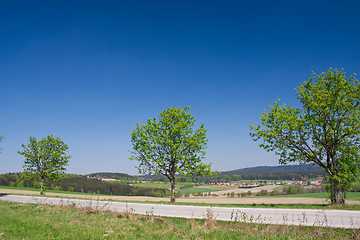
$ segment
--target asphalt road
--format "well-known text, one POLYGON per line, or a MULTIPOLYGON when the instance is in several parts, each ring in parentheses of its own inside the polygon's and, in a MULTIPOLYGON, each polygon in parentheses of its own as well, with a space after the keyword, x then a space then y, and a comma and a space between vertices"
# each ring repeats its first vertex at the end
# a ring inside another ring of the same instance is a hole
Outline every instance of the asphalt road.
POLYGON ((27 203, 43 204, 58 205, 72 205, 80 208, 85 207, 89 207, 120 212, 130 211, 136 214, 152 214, 156 216, 160 216, 203 219, 212 216, 217 220, 230 221, 241 221, 270 224, 283 224, 294 225, 317 226, 329 227, 350 228, 360 228, 360 211, 334 210, 297 209, 281 209, 259 208, 240 208, 218 207, 192 206, 169 205, 134 203, 115 202, 58 198, 10 195, 0 195, 0 200, 27 203))

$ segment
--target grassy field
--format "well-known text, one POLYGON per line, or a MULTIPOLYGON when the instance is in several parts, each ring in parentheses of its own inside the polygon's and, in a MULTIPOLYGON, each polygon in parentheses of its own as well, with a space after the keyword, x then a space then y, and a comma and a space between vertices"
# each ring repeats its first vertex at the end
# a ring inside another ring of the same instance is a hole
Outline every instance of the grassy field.
POLYGON ((202 220, 171 218, 162 218, 153 216, 151 212, 146 215, 133 215, 130 210, 122 213, 109 212, 102 209, 94 210, 88 208, 78 209, 73 206, 53 206, 29 204, 22 204, 0 201, 0 233, 4 234, 3 239, 101 239, 105 238, 110 239, 360 239, 360 230, 324 228, 320 227, 291 226, 281 225, 271 225, 236 222, 227 222, 217 221, 210 213, 202 220))
MULTIPOLYGON (((162 188, 169 189, 171 188, 171 184, 170 183, 156 182, 151 182, 147 183, 135 183, 131 185, 139 187, 154 188, 162 188)), ((178 188, 179 188, 187 184, 192 184, 190 183, 177 183, 175 187, 178 188)))
POLYGON ((224 189, 214 188, 197 187, 193 187, 189 188, 186 188, 177 190, 180 191, 182 195, 183 194, 190 193, 188 194, 203 193, 214 192, 223 190, 224 189))
MULTIPOLYGON (((69 194, 84 195, 91 195, 108 196, 113 196, 111 195, 101 194, 89 193, 73 192, 69 191, 51 190, 46 190, 45 193, 46 195, 46 192, 51 193, 69 194)), ((0 186, 0 192, 1 194, 1 189, 8 189, 23 190, 27 191, 40 192, 40 189, 33 188, 19 187, 4 186, 0 186)))
MULTIPOLYGON (((274 197, 280 197, 284 198, 289 197, 301 197, 318 198, 328 198, 328 193, 326 192, 323 192, 319 193, 313 193, 299 194, 285 195, 271 196, 274 197)), ((360 192, 348 192, 346 195, 346 200, 351 200, 360 201, 360 192)))
MULTIPOLYGON (((188 193, 191 194, 197 193, 212 192, 224 190, 229 189, 229 187, 219 186, 220 187, 215 186, 211 186, 211 188, 199 186, 195 187, 183 188, 182 189, 180 188, 184 186, 192 183, 178 183, 180 184, 176 184, 176 189, 183 195, 188 193)), ((170 183, 163 183, 159 182, 161 183, 137 183, 132 185, 135 186, 140 187, 157 188, 161 188, 170 189, 171 186, 170 183)))
MULTIPOLYGON (((330 209, 349 210, 353 210, 360 211, 360 205, 340 205, 318 204, 255 204, 233 204, 197 203, 183 203, 179 202, 171 203, 164 198, 164 201, 134 201, 124 200, 128 202, 141 203, 164 204, 186 205, 201 206, 233 207, 246 208, 276 208, 299 209, 330 209)), ((261 196, 261 198, 279 198, 296 197, 300 197, 327 198, 327 193, 312 193, 308 194, 283 195, 275 196, 261 196)), ((57 191, 49 190, 46 192, 65 194, 72 194, 75 196, 70 198, 80 199, 81 195, 86 196, 112 196, 110 195, 93 194, 61 191, 57 191)), ((2 189, 10 189, 21 190, 34 191, 34 195, 40 191, 38 189, 24 188, 0 186, 0 194, 2 189)), ((351 192, 347 194, 347 200, 356 200, 360 201, 360 192, 351 192)), ((209 191, 209 188, 196 188, 196 193, 199 192, 199 189, 206 189, 205 192, 209 191)), ((118 201, 109 199, 106 201, 118 201)), ((60 196, 50 196, 53 197, 62 197, 60 196)), ((256 197, 249 197, 252 198, 258 198, 256 197)))

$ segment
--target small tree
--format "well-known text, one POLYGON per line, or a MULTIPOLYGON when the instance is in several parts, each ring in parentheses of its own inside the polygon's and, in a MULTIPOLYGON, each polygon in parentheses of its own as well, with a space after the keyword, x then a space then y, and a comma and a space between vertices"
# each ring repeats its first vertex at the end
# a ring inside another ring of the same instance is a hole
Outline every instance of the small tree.
POLYGON ((280 104, 275 101, 275 106, 270 107, 270 113, 263 112, 261 118, 262 126, 251 126, 251 135, 255 141, 262 139, 261 147, 268 151, 274 151, 280 158, 278 163, 283 164, 297 161, 302 164, 307 163, 317 164, 325 170, 325 174, 330 184, 330 199, 332 203, 345 203, 345 192, 359 181, 360 124, 360 84, 353 74, 350 78, 345 78, 345 72, 330 68, 327 72, 319 75, 314 74, 297 89, 298 98, 303 106, 299 109, 280 104))
POLYGON ((185 107, 184 109, 172 107, 160 113, 158 120, 149 118, 147 124, 143 125, 138 123, 131 133, 131 140, 134 151, 130 159, 139 161, 138 169, 140 174, 160 174, 166 177, 171 183, 171 202, 175 202, 175 174, 194 176, 202 176, 212 174, 210 170, 211 164, 205 164, 201 162, 205 155, 205 150, 207 141, 206 136, 206 130, 203 125, 194 131, 195 117, 188 113, 189 107, 185 107))
POLYGON ((25 172, 29 173, 33 177, 40 177, 40 192, 42 196, 44 194, 43 189, 43 185, 45 178, 54 181, 59 180, 59 174, 63 173, 66 169, 65 168, 68 164, 68 159, 72 156, 67 156, 67 151, 68 147, 62 140, 57 137, 54 138, 51 134, 39 141, 37 141, 35 137, 30 137, 28 145, 26 146, 22 143, 23 151, 19 151, 17 152, 25 157, 24 166, 25 172))

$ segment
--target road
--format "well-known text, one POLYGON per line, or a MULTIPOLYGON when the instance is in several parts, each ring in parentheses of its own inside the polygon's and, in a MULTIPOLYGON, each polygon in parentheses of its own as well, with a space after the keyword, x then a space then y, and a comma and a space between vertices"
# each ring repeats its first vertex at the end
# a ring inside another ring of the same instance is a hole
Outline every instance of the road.
POLYGON ((132 203, 101 201, 73 199, 29 196, 9 195, 0 195, 0 200, 27 203, 43 204, 58 205, 72 205, 80 208, 85 207, 89 207, 120 212, 130 211, 137 214, 152 214, 158 216, 203 219, 212 214, 217 220, 230 221, 241 221, 271 224, 283 224, 294 225, 317 226, 329 227, 350 228, 360 228, 360 211, 332 210, 296 209, 281 209, 259 208, 240 208, 218 207, 192 206, 171 205, 132 203))

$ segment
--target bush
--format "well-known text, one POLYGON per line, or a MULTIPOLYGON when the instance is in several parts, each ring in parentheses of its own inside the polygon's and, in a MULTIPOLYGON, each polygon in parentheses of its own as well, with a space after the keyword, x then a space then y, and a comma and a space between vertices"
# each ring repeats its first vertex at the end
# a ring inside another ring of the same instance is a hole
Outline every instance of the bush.
POLYGON ((272 196, 281 195, 281 192, 278 190, 274 190, 269 194, 272 196))
POLYGON ((265 196, 268 195, 268 191, 266 190, 261 190, 260 193, 261 196, 265 196))
POLYGON ((180 187, 180 189, 184 189, 193 187, 193 184, 185 184, 184 186, 180 187))
POLYGON ((177 191, 174 192, 175 198, 180 198, 182 196, 181 192, 177 191))

